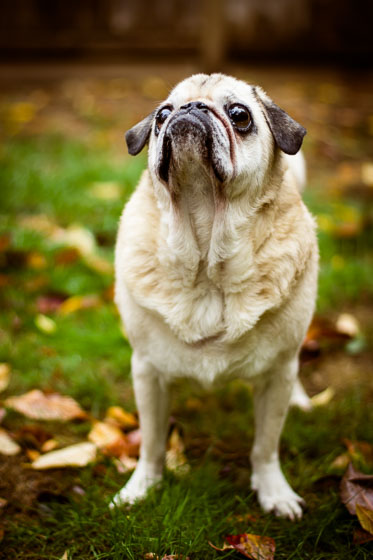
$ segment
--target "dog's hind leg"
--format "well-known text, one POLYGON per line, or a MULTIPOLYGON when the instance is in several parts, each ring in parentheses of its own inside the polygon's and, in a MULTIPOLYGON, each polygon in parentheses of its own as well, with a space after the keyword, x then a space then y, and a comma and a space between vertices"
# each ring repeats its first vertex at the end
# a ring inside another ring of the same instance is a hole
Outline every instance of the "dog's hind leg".
POLYGON ((288 517, 293 520, 301 517, 303 500, 291 489, 282 472, 279 459, 279 440, 289 405, 294 384, 297 378, 298 362, 297 357, 291 360, 284 362, 267 377, 259 378, 254 387, 255 438, 251 455, 252 471, 251 483, 252 489, 256 490, 261 507, 266 511, 274 511, 277 516, 288 517))
POLYGON ((114 504, 132 503, 138 499, 143 498, 150 487, 161 480, 163 471, 167 433, 169 405, 169 394, 167 386, 159 382, 159 374, 150 364, 139 357, 134 353, 132 357, 132 371, 135 396, 140 419, 141 437, 140 459, 136 468, 129 481, 116 495, 113 500, 114 504))

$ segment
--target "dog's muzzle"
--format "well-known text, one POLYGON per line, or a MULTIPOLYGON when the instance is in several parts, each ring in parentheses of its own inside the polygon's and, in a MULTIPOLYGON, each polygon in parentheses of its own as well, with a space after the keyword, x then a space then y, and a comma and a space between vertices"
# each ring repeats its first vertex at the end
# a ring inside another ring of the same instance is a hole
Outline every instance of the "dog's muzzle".
POLYGON ((213 147, 213 128, 211 120, 211 111, 205 103, 198 101, 194 101, 181 106, 179 111, 171 118, 164 133, 158 170, 159 176, 162 181, 168 182, 171 158, 177 156, 180 160, 185 152, 198 154, 198 158, 205 162, 206 165, 211 164, 218 179, 222 180, 221 176, 215 168, 214 164, 213 147))

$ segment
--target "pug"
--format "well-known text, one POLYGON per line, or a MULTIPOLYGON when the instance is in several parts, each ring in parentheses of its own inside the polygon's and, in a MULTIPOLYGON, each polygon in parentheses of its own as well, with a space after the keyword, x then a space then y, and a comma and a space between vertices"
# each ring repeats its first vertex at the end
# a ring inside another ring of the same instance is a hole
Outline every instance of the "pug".
POLYGON ((116 272, 115 299, 133 350, 131 365, 135 395, 139 413, 142 440, 139 462, 129 481, 114 498, 113 504, 131 503, 145 496, 148 489, 162 479, 168 423, 170 382, 181 376, 192 377, 207 386, 217 380, 239 377, 250 381, 254 389, 255 436, 251 454, 251 484, 264 511, 293 519, 301 517, 303 500, 291 488, 282 472, 279 457, 279 439, 291 399, 307 406, 307 398, 297 379, 299 351, 313 313, 317 288, 318 254, 314 220, 306 208, 299 193, 304 176, 304 166, 300 150, 306 130, 273 102, 261 88, 222 74, 197 74, 179 83, 157 109, 125 134, 129 153, 136 156, 148 143, 148 165, 121 218, 116 248, 115 266, 116 272))

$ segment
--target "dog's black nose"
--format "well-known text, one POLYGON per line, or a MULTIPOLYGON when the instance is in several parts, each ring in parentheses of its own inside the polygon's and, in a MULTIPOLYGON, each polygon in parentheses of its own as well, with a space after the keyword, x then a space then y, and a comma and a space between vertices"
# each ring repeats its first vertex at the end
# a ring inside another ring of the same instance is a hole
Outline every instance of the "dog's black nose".
POLYGON ((186 110, 188 112, 192 110, 193 109, 197 109, 202 111, 206 113, 208 110, 208 106, 204 103, 200 101, 193 101, 195 102, 190 102, 181 106, 180 109, 186 110))

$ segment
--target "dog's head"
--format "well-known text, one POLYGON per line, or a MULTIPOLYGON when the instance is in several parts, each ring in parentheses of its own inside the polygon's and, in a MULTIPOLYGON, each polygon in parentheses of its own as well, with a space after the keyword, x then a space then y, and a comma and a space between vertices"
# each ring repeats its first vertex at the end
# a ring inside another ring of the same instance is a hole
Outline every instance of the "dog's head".
POLYGON ((154 179, 164 184, 171 194, 176 195, 189 177, 208 176, 216 183, 226 188, 233 183, 238 186, 249 183, 261 184, 272 163, 277 150, 281 150, 287 154, 295 154, 300 149, 306 130, 273 102, 260 88, 221 74, 197 74, 179 83, 172 91, 167 99, 152 113, 125 134, 129 153, 136 156, 149 141, 149 169, 154 179))

